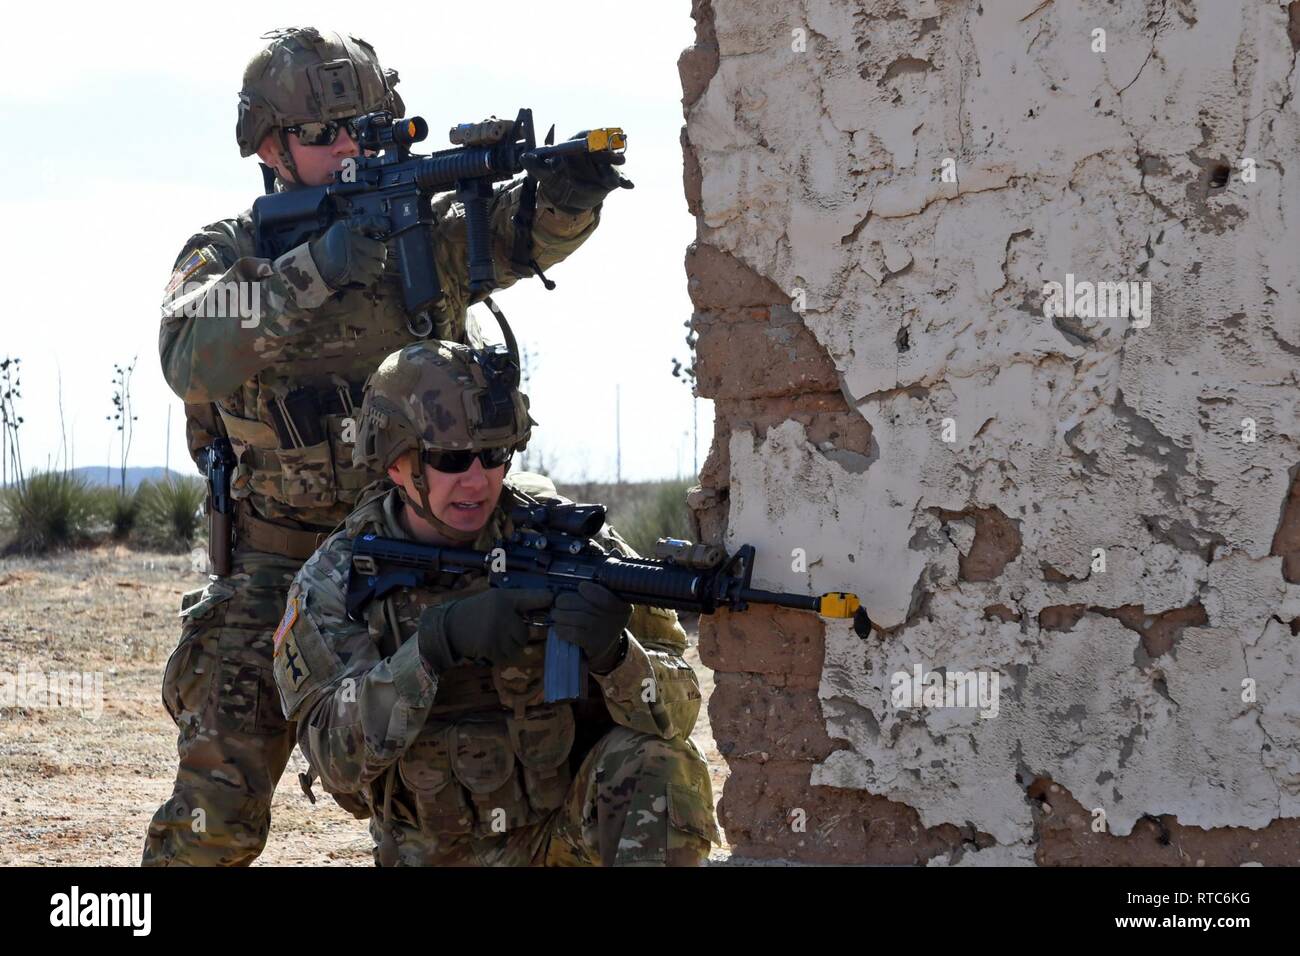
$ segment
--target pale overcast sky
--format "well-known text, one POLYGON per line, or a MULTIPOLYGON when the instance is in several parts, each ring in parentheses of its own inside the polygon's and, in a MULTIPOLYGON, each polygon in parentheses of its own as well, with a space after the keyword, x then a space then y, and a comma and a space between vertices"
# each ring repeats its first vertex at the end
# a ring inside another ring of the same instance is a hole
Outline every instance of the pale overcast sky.
MULTIPOLYGON (((538 354, 531 392, 538 442, 554 472, 568 478, 609 479, 614 474, 615 384, 621 383, 623 478, 666 478, 691 469, 691 401, 689 389, 671 376, 671 358, 686 356, 684 323, 691 314, 682 259, 695 230, 683 196, 677 56, 694 38, 689 2, 618 5, 582 0, 549 6, 500 0, 490 4, 225 3, 214 10, 147 4, 89 6, 19 5, 6 16, 11 35, 26 39, 7 48, 9 82, 0 91, 11 146, 0 188, 6 308, 0 322, 0 353, 23 358, 23 450, 28 466, 43 467, 59 446, 57 374, 62 373, 64 407, 76 465, 103 465, 115 433, 110 422, 113 365, 139 355, 133 389, 139 416, 130 464, 163 465, 171 406, 171 465, 188 470, 181 406, 161 377, 157 348, 160 298, 179 248, 201 225, 245 210, 261 189, 256 160, 241 160, 234 139, 236 97, 244 65, 269 29, 303 23, 353 33, 375 45, 384 66, 398 69, 407 112, 425 116, 432 131, 422 150, 440 149, 449 126, 532 107, 539 136, 554 122, 558 139, 588 127, 619 125, 629 133, 626 174, 637 186, 610 196, 599 231, 572 259, 547 273, 559 286, 548 294, 537 279, 523 280, 496 297, 522 341, 538 354)), ((700 461, 711 437, 712 402, 700 401, 700 461)), ((482 326, 495 328, 485 306, 473 307, 482 326)))

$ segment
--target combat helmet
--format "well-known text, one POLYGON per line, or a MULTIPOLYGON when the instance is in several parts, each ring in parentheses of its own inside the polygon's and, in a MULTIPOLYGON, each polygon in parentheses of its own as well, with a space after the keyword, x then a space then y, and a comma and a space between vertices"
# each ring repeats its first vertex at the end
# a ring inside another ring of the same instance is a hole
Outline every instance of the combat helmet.
MULTIPOLYGON (((254 154, 268 132, 279 131, 283 151, 289 156, 283 128, 304 123, 339 120, 379 110, 391 111, 395 117, 404 115, 404 104, 394 88, 399 76, 394 70, 383 70, 373 47, 357 37, 305 27, 274 30, 262 36, 272 41, 249 61, 242 79, 236 136, 243 158, 254 154)), ((290 157, 290 170, 297 176, 290 157)))
POLYGON ((388 356, 367 381, 353 453, 354 466, 381 473, 403 455, 410 456, 412 480, 421 499, 416 503, 402 491, 404 503, 450 538, 465 540, 466 533, 443 523, 431 510, 423 466, 424 452, 477 451, 498 448, 512 453, 524 449, 532 433, 528 397, 519 390, 520 368, 515 340, 502 320, 507 336, 507 345, 476 348, 453 342, 430 340, 410 345, 388 356))

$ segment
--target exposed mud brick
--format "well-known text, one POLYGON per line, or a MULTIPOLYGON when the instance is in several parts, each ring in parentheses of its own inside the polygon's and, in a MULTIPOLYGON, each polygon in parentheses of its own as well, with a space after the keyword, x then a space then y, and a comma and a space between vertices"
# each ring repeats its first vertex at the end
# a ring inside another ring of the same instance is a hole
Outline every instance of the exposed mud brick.
POLYGON ((822 670, 824 651, 824 626, 818 615, 773 606, 751 605, 748 611, 734 613, 724 610, 700 619, 699 650, 703 664, 720 672, 747 672, 766 675, 772 684, 780 677, 787 687, 817 688, 822 670))
MULTIPOLYGON (((1291 469, 1292 480, 1286 500, 1283 506, 1280 521, 1272 543, 1271 555, 1284 557, 1282 572, 1285 580, 1292 583, 1300 583, 1300 466, 1296 466, 1291 469)), ((1297 5, 1293 3, 1293 16, 1297 5)))
POLYGON ((778 306, 695 314, 693 325, 699 336, 696 348, 697 385, 700 394, 717 399, 742 399, 785 396, 797 393, 833 391, 838 388, 838 377, 833 365, 815 338, 787 307, 778 306))
POLYGON ((997 619, 1005 623, 1018 622, 1022 619, 1022 615, 1003 604, 997 604, 984 608, 984 619, 989 620, 997 619))
POLYGON ((683 125, 680 137, 680 141, 683 152, 683 171, 684 193, 687 203, 688 212, 697 217, 702 214, 700 190, 702 175, 698 159, 690 143, 687 133, 687 127, 683 125))
POLYGON ((874 453, 871 426, 860 415, 849 408, 840 392, 812 393, 757 401, 722 399, 715 404, 715 414, 718 423, 715 434, 726 435, 721 440, 726 444, 732 431, 742 429, 754 432, 760 441, 772 427, 790 420, 798 422, 804 427, 808 441, 819 449, 826 443, 838 450, 869 457, 874 453))
POLYGON ((1237 867, 1250 862, 1271 866, 1300 866, 1300 819, 1276 819, 1264 828, 1226 827, 1206 829, 1181 825, 1173 815, 1147 816, 1137 822, 1130 834, 1124 837, 1092 831, 1094 817, 1090 809, 1082 806, 1066 789, 1043 777, 1028 787, 1040 840, 1035 861, 1044 866, 1204 866, 1237 867))
POLYGON ((969 551, 959 558, 959 574, 962 581, 994 581, 1009 563, 1017 557, 1022 547, 1022 540, 1017 521, 1009 518, 999 509, 995 507, 962 510, 958 512, 940 509, 939 514, 943 521, 974 520, 975 535, 969 551))
POLYGON ((1187 607, 1149 613, 1140 605, 1127 605, 1117 608, 1109 608, 1079 604, 1049 606, 1042 609, 1038 617, 1039 626, 1045 630, 1066 631, 1072 630, 1087 612, 1115 619, 1141 636, 1144 653, 1153 660, 1170 651, 1186 627, 1207 625, 1208 617, 1204 607, 1198 602, 1187 607))
POLYGON ((965 834, 956 826, 947 824, 927 829, 922 826, 913 808, 859 790, 809 785, 812 763, 739 759, 730 761, 731 773, 718 809, 720 819, 735 855, 759 859, 785 859, 821 863, 920 865, 935 855, 957 851, 969 837, 978 839, 978 834, 965 834))
POLYGON ((728 759, 791 760, 809 761, 822 759, 831 752, 844 746, 843 742, 834 742, 827 736, 816 684, 810 687, 781 686, 758 675, 719 672, 709 704, 711 727, 720 752, 728 759))
POLYGON ((701 474, 702 485, 692 490, 687 497, 687 502, 692 514, 692 525, 695 532, 697 541, 716 544, 721 544, 725 538, 728 502, 726 488, 702 484, 711 479, 716 480, 716 475, 709 471, 709 461, 713 454, 711 450, 701 474))
POLYGON ((1086 605, 1056 605, 1043 608, 1038 613, 1038 624, 1041 629, 1051 631, 1069 631, 1074 627, 1086 612, 1086 605))
POLYGON ((803 425, 810 441, 819 446, 820 453, 834 456, 842 452, 850 458, 870 459, 874 452, 870 425, 858 414, 850 409, 840 391, 826 391, 761 400, 723 399, 716 402, 714 438, 701 469, 700 478, 701 492, 691 503, 700 526, 702 541, 720 542, 725 533, 727 520, 729 473, 729 443, 732 430, 738 428, 753 431, 761 438, 769 428, 788 420, 795 420, 803 425), (828 443, 831 451, 821 448, 828 443))
POLYGON ((1208 624, 1208 617, 1204 607, 1199 602, 1186 607, 1148 614, 1141 605, 1127 605, 1114 609, 1095 607, 1088 608, 1092 612, 1117 619, 1126 627, 1141 635, 1144 650, 1147 656, 1154 659, 1171 651, 1185 627, 1200 626, 1208 624))
POLYGON ((1082 580, 1065 574, 1046 562, 1042 562, 1040 565, 1043 580, 1050 583, 1059 584, 1065 584, 1082 580))
MULTIPOLYGON (((789 307, 791 299, 771 280, 755 272, 740 260, 707 243, 696 241, 688 246, 685 262, 688 278, 688 291, 697 309, 735 310, 762 306, 783 305, 789 307)), ((784 325, 802 325, 798 318, 790 312, 784 325)), ((825 348, 820 350, 825 359, 825 348)))
POLYGON ((684 109, 689 110, 703 92, 716 72, 719 64, 719 52, 716 39, 712 6, 709 0, 693 0, 691 14, 695 22, 695 43, 680 54, 678 61, 678 68, 683 90, 682 103, 684 109))

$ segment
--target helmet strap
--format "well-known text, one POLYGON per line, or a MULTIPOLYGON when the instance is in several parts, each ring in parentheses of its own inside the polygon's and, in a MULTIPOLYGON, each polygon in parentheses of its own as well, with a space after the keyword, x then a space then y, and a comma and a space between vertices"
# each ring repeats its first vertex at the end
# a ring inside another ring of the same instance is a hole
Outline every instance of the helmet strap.
POLYGON ((435 528, 440 535, 456 543, 470 543, 478 537, 480 531, 468 531, 452 527, 440 519, 433 513, 428 495, 428 486, 424 472, 424 465, 419 447, 409 450, 409 460, 411 467, 411 481, 419 496, 419 504, 412 500, 400 485, 399 491, 404 503, 420 517, 435 528))
POLYGON ((290 177, 286 185, 295 186, 303 186, 290 149, 286 131, 283 127, 277 127, 275 131, 281 147, 281 159, 290 177))

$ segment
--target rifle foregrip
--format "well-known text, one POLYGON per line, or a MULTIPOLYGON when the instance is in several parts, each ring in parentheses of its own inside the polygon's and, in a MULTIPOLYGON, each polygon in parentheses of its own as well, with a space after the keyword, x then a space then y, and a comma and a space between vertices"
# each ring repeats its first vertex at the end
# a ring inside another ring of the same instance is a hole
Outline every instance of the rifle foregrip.
POLYGON ((495 286, 495 276, 491 253, 491 235, 488 203, 491 192, 489 187, 488 194, 461 195, 466 216, 469 287, 471 295, 485 289, 491 291, 495 286))
POLYGON ((644 599, 645 604, 654 604, 654 598, 690 604, 702 601, 701 589, 702 575, 693 570, 627 561, 620 561, 602 567, 595 581, 612 591, 622 594, 633 603, 639 603, 637 599, 644 599))

